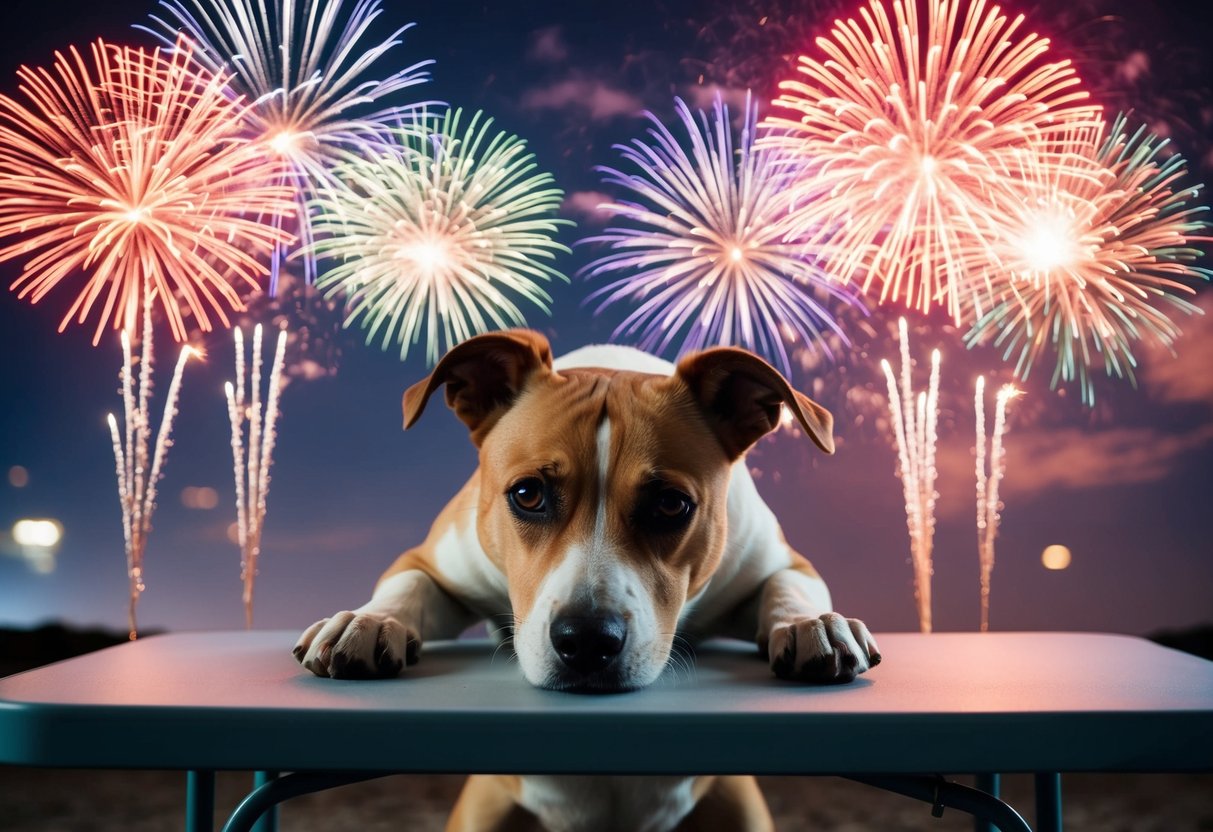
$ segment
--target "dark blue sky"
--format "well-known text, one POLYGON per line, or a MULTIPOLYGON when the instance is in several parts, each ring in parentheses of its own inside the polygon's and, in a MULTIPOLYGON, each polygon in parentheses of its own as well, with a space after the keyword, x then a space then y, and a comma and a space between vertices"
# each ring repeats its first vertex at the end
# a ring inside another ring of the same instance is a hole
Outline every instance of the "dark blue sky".
MULTIPOLYGON (((1123 383, 1101 383, 1096 411, 1047 391, 1047 378, 1031 378, 1007 439, 1009 463, 991 618, 996 629, 1097 629, 1137 633, 1213 620, 1209 495, 1213 486, 1213 328, 1207 318, 1187 322, 1178 357, 1146 355, 1138 391, 1123 383), (1043 570, 1039 553, 1054 542, 1074 550, 1073 566, 1061 573, 1043 570)), ((490 111, 500 126, 528 138, 539 162, 571 196, 565 213, 583 226, 564 235, 568 244, 596 228, 582 208, 602 186, 592 166, 617 162, 611 144, 640 134, 644 107, 668 118, 674 93, 701 103, 714 83, 731 93, 749 84, 768 94, 790 43, 809 44, 838 2, 629 2, 387 4, 385 23, 418 22, 398 52, 403 62, 435 57, 434 82, 417 95, 490 111)), ((258 627, 297 627, 365 600, 376 577, 397 553, 420 539, 436 512, 472 470, 476 458, 460 424, 439 407, 406 435, 400 428, 400 393, 427 372, 420 355, 405 362, 363 344, 355 331, 335 336, 340 371, 322 380, 294 382, 285 390, 256 603, 258 627)), ((0 624, 26 625, 49 619, 123 627, 127 585, 106 413, 117 407, 117 339, 90 347, 91 327, 55 333, 65 302, 54 295, 34 308, 5 291, 0 301, 0 538, 19 517, 51 516, 67 529, 55 572, 37 576, 15 557, 0 557, 0 624), (29 486, 14 489, 2 476, 14 464, 29 469, 29 486)), ((784 435, 764 442, 752 457, 761 489, 784 520, 788 537, 825 574, 839 608, 883 630, 916 628, 902 501, 893 450, 879 427, 877 361, 896 352, 888 333, 898 310, 879 310, 839 366, 798 369, 792 381, 837 413, 839 455, 823 458, 804 440, 784 435)), ((232 347, 227 333, 207 339, 208 362, 189 367, 146 564, 148 589, 140 604, 141 626, 177 629, 242 627, 238 554, 225 535, 234 515, 223 382, 231 377, 232 347), (210 512, 186 509, 178 497, 186 486, 214 486, 221 502, 210 512)), ((1132 103, 1152 126, 1170 131, 1200 177, 1209 182, 1213 104, 1207 88, 1209 13, 1193 19, 1183 3, 1133 4, 1086 0, 1039 24, 1073 49, 1089 86, 1112 108, 1132 103)), ((978 619, 977 562, 972 500, 972 382, 977 373, 1008 376, 993 351, 964 352, 956 331, 936 320, 914 319, 916 354, 940 346, 945 367, 934 591, 937 629, 976 629, 978 619)), ((70 3, 47 0, 8 11, 0 39, 0 88, 12 93, 18 64, 49 64, 52 50, 105 35, 119 42, 147 42, 128 27, 154 10, 151 2, 70 3)), ((619 316, 596 319, 581 304, 588 286, 576 279, 555 289, 554 318, 530 317, 560 352, 607 339, 619 316)), ((559 265, 570 276, 588 257, 580 248, 559 265)), ((18 266, 0 264, 0 283, 10 284, 18 266)), ((164 357, 159 382, 165 387, 171 362, 164 357)))

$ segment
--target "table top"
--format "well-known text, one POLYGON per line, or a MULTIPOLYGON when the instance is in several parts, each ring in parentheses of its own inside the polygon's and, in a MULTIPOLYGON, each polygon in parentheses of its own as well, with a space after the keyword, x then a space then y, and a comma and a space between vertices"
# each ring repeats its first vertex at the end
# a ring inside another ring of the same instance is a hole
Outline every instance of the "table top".
POLYGON ((722 641, 700 646, 692 672, 670 670, 648 689, 620 694, 575 694, 538 690, 527 684, 509 653, 481 640, 427 644, 420 663, 395 680, 353 681, 315 678, 290 657, 295 631, 176 633, 154 636, 0 680, 0 763, 73 767, 245 769, 324 769, 462 772, 853 774, 990 771, 1134 771, 1213 770, 1213 663, 1129 636, 1082 633, 898 633, 878 635, 885 662, 849 685, 812 686, 776 680, 750 644, 722 641))

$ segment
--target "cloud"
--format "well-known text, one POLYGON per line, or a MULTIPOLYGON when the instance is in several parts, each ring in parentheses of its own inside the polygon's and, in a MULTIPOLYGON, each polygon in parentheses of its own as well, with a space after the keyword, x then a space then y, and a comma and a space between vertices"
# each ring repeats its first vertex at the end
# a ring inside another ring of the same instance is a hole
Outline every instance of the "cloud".
POLYGON ((563 212, 576 216, 583 224, 600 225, 606 222, 610 216, 609 212, 599 209, 600 205, 615 202, 611 196, 602 192, 588 190, 569 193, 565 198, 562 206, 563 212))
POLYGON ((712 108, 718 94, 728 108, 733 121, 740 122, 744 117, 748 91, 742 88, 724 87, 717 84, 700 84, 689 88, 685 98, 688 105, 693 109, 698 109, 706 111, 712 108))
POLYGON ((1185 317, 1179 322, 1185 333, 1175 343, 1175 356, 1160 346, 1152 346, 1145 351, 1145 360, 1140 374, 1143 385, 1153 399, 1172 404, 1202 403, 1213 407, 1213 298, 1207 293, 1199 305, 1204 313, 1185 317))
POLYGON ((535 62, 546 63, 561 63, 568 57, 569 51, 563 37, 561 26, 550 26, 538 30, 532 33, 532 39, 526 55, 527 59, 535 62))
POLYGON ((519 104, 523 110, 537 111, 548 110, 569 110, 587 113, 593 121, 605 121, 621 116, 633 115, 643 110, 644 106, 640 99, 626 92, 595 79, 573 77, 545 86, 525 91, 519 104))
MULTIPOLYGON (((1007 466, 1000 493, 1004 500, 1024 499, 1056 490, 1073 490, 1122 485, 1138 485, 1160 481, 1171 475, 1189 455, 1213 443, 1213 423, 1206 423, 1184 432, 1166 433, 1151 427, 1119 427, 1095 431, 1071 427, 1038 427, 1017 431, 1013 424, 1004 438, 1007 466)), ((940 482, 953 483, 972 482, 974 477, 973 449, 953 437, 940 443, 937 464, 940 482)))

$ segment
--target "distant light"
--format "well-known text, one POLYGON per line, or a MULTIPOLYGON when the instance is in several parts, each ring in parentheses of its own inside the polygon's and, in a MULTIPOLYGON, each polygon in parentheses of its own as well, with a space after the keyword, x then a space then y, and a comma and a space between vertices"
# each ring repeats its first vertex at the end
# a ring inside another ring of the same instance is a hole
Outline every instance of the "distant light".
POLYGON ((218 506, 218 495, 216 489, 209 487, 186 486, 181 492, 180 499, 183 506, 190 509, 201 510, 212 510, 218 506))
POLYGON ((22 546, 45 548, 53 548, 61 541, 63 528, 58 521, 50 519, 21 519, 16 522, 12 528, 12 537, 15 543, 22 546))
POLYGON ((137 207, 129 210, 125 213, 125 217, 128 222, 137 224, 143 222, 146 217, 146 209, 141 207, 137 207))
POLYGON ((401 247, 398 253, 399 257, 410 260, 419 268, 430 274, 443 270, 451 265, 451 258, 446 246, 436 242, 419 242, 401 247))
POLYGON ((735 262, 741 262, 744 256, 742 248, 738 246, 733 246, 730 253, 731 259, 735 262))
POLYGON ((13 465, 8 471, 8 481, 11 486, 15 488, 23 488, 28 485, 29 479, 29 474, 27 469, 19 465, 13 465))
POLYGON ((1054 544, 1046 547, 1043 552, 1041 558, 1043 566, 1047 569, 1052 570, 1064 570, 1070 565, 1072 557, 1071 552, 1065 545, 1054 544))

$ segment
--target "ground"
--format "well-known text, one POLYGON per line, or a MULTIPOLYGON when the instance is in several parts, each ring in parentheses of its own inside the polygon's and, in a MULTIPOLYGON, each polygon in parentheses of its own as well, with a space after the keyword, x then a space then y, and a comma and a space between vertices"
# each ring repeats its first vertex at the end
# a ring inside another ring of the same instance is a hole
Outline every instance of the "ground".
MULTIPOLYGON (((176 772, 52 770, 0 768, 0 828, 6 832, 174 832, 183 829, 185 774, 176 772)), ((1213 832, 1213 775, 1068 775, 1062 779, 1065 793, 1064 828, 1069 832, 1213 832)), ((439 832, 464 778, 457 776, 396 776, 300 798, 282 807, 281 832, 439 832)), ((778 778, 759 778, 776 819, 777 832, 824 830, 831 832, 895 831, 968 832, 973 824, 967 816, 949 809, 937 821, 925 804, 836 778, 778 778)), ((253 781, 249 773, 220 774, 217 786, 217 814, 226 816, 253 781)), ((1025 775, 1004 777, 1004 797, 1032 823, 1031 779, 1025 775)))

